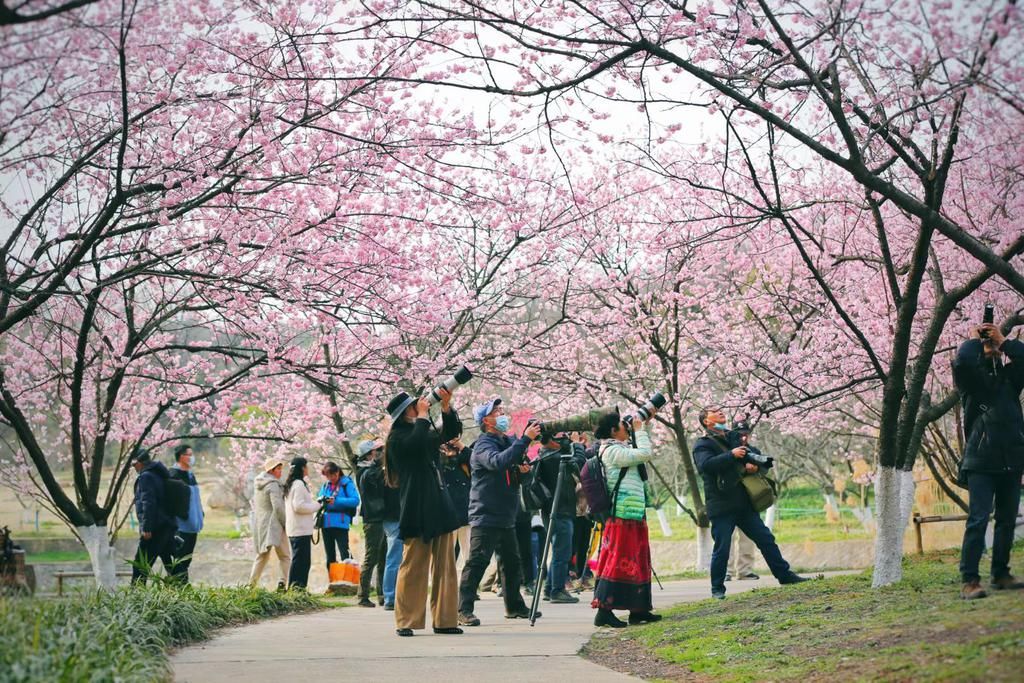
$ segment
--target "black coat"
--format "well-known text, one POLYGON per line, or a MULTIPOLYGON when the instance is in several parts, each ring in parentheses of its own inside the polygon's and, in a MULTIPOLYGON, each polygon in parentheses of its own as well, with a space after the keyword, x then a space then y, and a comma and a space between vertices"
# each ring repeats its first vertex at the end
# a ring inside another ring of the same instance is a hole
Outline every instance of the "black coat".
POLYGON ((450 458, 444 458, 443 476, 456 512, 460 527, 468 525, 471 482, 471 475, 466 472, 469 466, 472 449, 465 446, 460 453, 450 458))
POLYGON ((170 477, 170 473, 164 464, 154 460, 146 464, 134 483, 136 517, 142 532, 154 533, 165 528, 177 528, 177 523, 175 518, 167 514, 165 510, 166 480, 170 477))
MULTIPOLYGON (((562 495, 558 505, 558 518, 576 518, 576 484, 579 479, 579 472, 586 460, 585 452, 582 445, 574 443, 572 447, 573 462, 569 465, 563 483, 562 495)), ((541 449, 535 468, 536 474, 553 496, 556 490, 558 473, 560 465, 560 451, 555 450, 541 449)), ((542 510, 546 515, 551 513, 551 504, 547 504, 542 510)))
POLYGON ((752 509, 749 497, 740 482, 742 467, 740 461, 732 455, 731 450, 723 438, 704 436, 697 440, 693 449, 693 455, 696 466, 703 479, 706 508, 707 513, 710 518, 746 512, 752 509))
POLYGON ((417 419, 412 424, 400 419, 394 423, 387 439, 386 454, 389 467, 393 467, 398 475, 401 504, 399 537, 404 540, 419 539, 428 542, 459 527, 457 515, 441 475, 440 455, 439 448, 442 443, 458 436, 462 429, 457 413, 452 409, 447 413, 442 413, 442 427, 439 433, 427 419, 417 419))
POLYGON ((967 438, 962 467, 963 471, 990 472, 1015 472, 1017 477, 1024 468, 1024 415, 1021 408, 1020 397, 1024 384, 1024 343, 1016 340, 1005 340, 1001 348, 1009 359, 1007 365, 984 358, 982 341, 973 339, 961 344, 953 364, 953 377, 961 398, 964 411, 964 430, 967 438))
POLYGON ((386 485, 383 467, 379 460, 357 470, 356 481, 360 494, 361 515, 364 522, 377 523, 388 521, 396 521, 400 520, 401 503, 400 490, 386 485))

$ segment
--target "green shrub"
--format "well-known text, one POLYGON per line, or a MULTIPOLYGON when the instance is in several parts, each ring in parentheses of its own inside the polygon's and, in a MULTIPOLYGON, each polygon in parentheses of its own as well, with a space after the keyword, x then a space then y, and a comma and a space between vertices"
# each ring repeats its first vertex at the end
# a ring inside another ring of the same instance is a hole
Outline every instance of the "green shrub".
POLYGON ((25 598, 0 600, 0 682, 63 681, 152 681, 169 679, 169 669, 165 650, 206 638, 217 628, 287 613, 313 609, 323 605, 318 599, 305 593, 274 593, 252 588, 177 588, 164 585, 154 585, 146 588, 123 589, 112 593, 103 592, 83 593, 64 600, 25 598))

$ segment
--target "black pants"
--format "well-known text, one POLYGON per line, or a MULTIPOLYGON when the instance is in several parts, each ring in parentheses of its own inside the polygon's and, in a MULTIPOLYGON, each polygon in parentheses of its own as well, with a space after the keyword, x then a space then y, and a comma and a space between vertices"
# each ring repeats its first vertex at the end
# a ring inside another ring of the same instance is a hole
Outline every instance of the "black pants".
POLYGON ((311 564, 311 546, 312 536, 290 536, 289 540, 292 553, 292 557, 288 580, 289 589, 294 586, 306 588, 311 564))
POLYGON ((383 577, 387 545, 384 531, 383 522, 363 522, 364 544, 364 556, 361 568, 360 581, 360 588, 358 596, 361 600, 369 600, 370 586, 376 570, 376 586, 378 599, 383 599, 383 577))
POLYGON ((725 592, 725 579, 733 533, 738 528, 752 540, 758 548, 775 578, 781 580, 791 575, 790 565, 784 559, 772 533, 766 526, 758 513, 752 507, 740 512, 711 518, 711 533, 714 542, 710 570, 712 591, 725 592))
POLYGON ((500 569, 506 613, 516 612, 526 608, 520 589, 522 577, 519 552, 515 528, 472 527, 469 554, 461 576, 459 589, 460 597, 459 613, 472 614, 474 606, 477 590, 492 556, 496 551, 501 562, 500 569))
POLYGON ((533 533, 532 524, 533 513, 520 511, 516 518, 515 533, 519 551, 520 570, 523 582, 531 584, 535 581, 537 566, 540 558, 534 558, 532 538, 533 533))
POLYGON ((328 528, 326 527, 322 529, 328 570, 331 563, 339 562, 350 557, 349 548, 349 530, 341 528, 328 528))
POLYGON ((163 527, 153 532, 149 539, 140 538, 138 547, 133 564, 131 584, 141 583, 145 584, 149 573, 159 557, 168 575, 172 575, 174 538, 176 529, 172 527, 163 527))
POLYGON ((577 578, 581 579, 585 576, 592 574, 587 564, 589 551, 594 523, 588 517, 582 516, 577 516, 574 521, 573 539, 574 551, 574 560, 570 567, 576 574, 577 578))
POLYGON ((995 581, 1010 574, 1009 562, 1021 494, 1021 472, 994 473, 968 472, 969 510, 962 546, 960 568, 962 580, 966 583, 980 580, 979 571, 980 560, 985 547, 985 535, 990 515, 995 512, 991 568, 991 576, 995 581))
POLYGON ((198 535, 199 533, 177 532, 183 541, 180 547, 173 551, 174 568, 171 573, 179 579, 182 584, 189 584, 189 569, 191 565, 198 535))

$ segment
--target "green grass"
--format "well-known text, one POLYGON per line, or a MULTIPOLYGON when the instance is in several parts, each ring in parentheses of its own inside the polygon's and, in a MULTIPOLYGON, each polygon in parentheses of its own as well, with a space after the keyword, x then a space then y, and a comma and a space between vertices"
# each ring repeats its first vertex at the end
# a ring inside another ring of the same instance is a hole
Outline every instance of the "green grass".
POLYGON ((304 593, 276 593, 250 588, 176 588, 155 584, 147 588, 124 589, 109 593, 100 591, 81 593, 68 599, 0 598, 0 678, 7 683, 25 683, 39 681, 161 681, 171 679, 166 649, 207 638, 215 629, 287 613, 314 609, 324 606, 319 599, 304 593))
MULTIPOLYGON (((1024 662, 1024 591, 997 593, 984 600, 967 602, 959 599, 958 553, 945 551, 906 559, 904 579, 899 584, 875 590, 870 585, 870 572, 809 582, 796 586, 758 590, 730 597, 723 602, 708 599, 667 610, 664 621, 593 640, 587 649, 606 662, 608 652, 642 649, 662 665, 676 666, 672 680, 691 675, 723 681, 886 680, 942 681, 1018 681, 1024 662)), ((1017 552, 1024 552, 1024 545, 1018 544, 1017 552)))
POLYGON ((47 551, 39 553, 34 553, 27 555, 26 562, 30 564, 57 564, 89 562, 90 558, 87 552, 83 551, 47 551))

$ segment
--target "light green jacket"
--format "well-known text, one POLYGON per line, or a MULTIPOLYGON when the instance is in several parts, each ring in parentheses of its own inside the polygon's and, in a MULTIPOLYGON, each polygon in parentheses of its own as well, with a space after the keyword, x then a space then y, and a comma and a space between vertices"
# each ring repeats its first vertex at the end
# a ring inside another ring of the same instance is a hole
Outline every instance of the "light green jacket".
POLYGON ((614 518, 637 520, 644 518, 646 508, 653 497, 640 476, 637 466, 653 459, 650 439, 647 429, 636 432, 637 449, 632 448, 628 442, 610 441, 601 447, 600 454, 610 495, 614 490, 621 468, 626 467, 627 471, 619 488, 614 504, 614 518))

